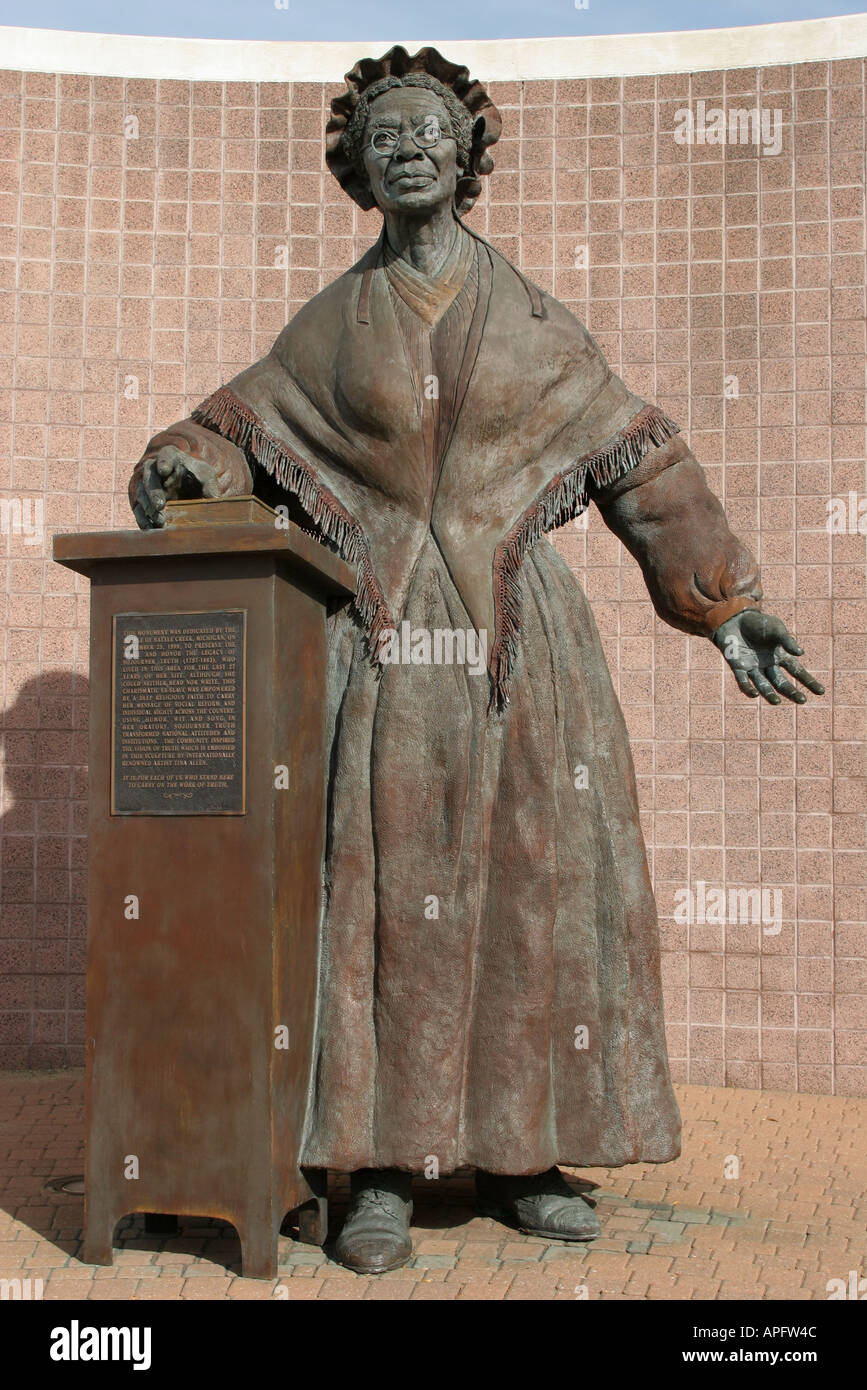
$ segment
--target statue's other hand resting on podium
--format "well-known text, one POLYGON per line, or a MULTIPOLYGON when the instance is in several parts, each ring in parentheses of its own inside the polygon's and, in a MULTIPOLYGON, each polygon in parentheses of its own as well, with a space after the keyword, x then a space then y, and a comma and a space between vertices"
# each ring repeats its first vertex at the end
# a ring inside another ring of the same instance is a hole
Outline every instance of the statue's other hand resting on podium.
POLYGON ((165 526, 165 505, 168 500, 202 497, 213 498, 245 494, 252 491, 252 479, 244 454, 231 442, 189 421, 184 421, 154 436, 132 474, 129 485, 129 498, 137 524, 142 530, 165 526))

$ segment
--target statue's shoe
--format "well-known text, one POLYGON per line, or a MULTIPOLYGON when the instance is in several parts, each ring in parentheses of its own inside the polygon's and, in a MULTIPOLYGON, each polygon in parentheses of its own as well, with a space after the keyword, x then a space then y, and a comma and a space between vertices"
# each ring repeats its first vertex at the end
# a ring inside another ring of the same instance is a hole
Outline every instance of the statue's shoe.
POLYGON ((352 1175, 350 1207, 335 1248, 335 1257, 341 1264, 361 1274, 381 1273, 403 1266, 412 1255, 410 1221, 412 1214, 411 1175, 394 1170, 364 1170, 352 1175))
POLYGON ((503 1176, 476 1171, 477 1212, 518 1228, 524 1233, 545 1238, 569 1241, 590 1241, 601 1235, 600 1224, 591 1206, 568 1185, 558 1168, 554 1167, 546 1172, 530 1176, 503 1176))

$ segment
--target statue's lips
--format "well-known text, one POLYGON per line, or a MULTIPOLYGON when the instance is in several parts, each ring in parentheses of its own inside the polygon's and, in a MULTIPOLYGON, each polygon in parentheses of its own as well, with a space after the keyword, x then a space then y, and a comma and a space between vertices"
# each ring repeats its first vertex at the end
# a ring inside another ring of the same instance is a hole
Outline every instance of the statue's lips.
POLYGON ((395 187, 403 189, 410 189, 418 187, 423 187, 434 182, 434 176, 426 174, 420 174, 404 174, 398 175, 389 180, 390 184, 395 187))

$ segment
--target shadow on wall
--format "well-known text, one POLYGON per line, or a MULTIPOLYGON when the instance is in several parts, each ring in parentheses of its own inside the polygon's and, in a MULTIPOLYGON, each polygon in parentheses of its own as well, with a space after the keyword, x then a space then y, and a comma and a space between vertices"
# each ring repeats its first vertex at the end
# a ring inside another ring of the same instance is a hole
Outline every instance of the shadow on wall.
POLYGON ((84 1063, 84 1002, 87 859, 87 733, 89 682, 85 676, 68 670, 53 670, 27 680, 2 716, 2 815, 0 819, 0 1069, 78 1067, 84 1063))

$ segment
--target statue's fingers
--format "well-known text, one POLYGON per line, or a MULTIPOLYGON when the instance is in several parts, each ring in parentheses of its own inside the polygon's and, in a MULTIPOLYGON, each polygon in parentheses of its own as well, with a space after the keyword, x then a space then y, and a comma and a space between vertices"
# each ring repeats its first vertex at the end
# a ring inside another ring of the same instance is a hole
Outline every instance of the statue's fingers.
POLYGON ((130 499, 137 522, 140 526, 139 513, 144 517, 146 526, 152 524, 151 508, 149 499, 144 488, 143 482, 139 479, 131 493, 130 499))
POLYGON ((144 487, 148 493, 159 493, 162 489, 162 476, 156 458, 145 459, 142 465, 142 471, 140 485, 144 487))
POLYGON ((788 652, 796 656, 803 655, 803 649, 797 641, 781 623, 782 631, 778 638, 779 643, 788 652))
POLYGON ((144 474, 136 489, 136 501, 144 506, 155 522, 157 514, 165 504, 165 494, 157 479, 156 483, 149 483, 147 474, 144 474))
POLYGON ((157 461, 161 482, 166 491, 167 495, 172 496, 178 493, 185 470, 185 459, 176 452, 174 456, 157 461))
POLYGON ((158 489, 149 489, 144 481, 140 482, 136 491, 136 505, 141 507, 148 518, 150 527, 158 527, 165 524, 165 493, 158 489))
POLYGON ((760 668, 755 667, 748 673, 753 683, 760 694, 765 698, 767 702, 776 705, 781 703, 780 697, 774 688, 766 678, 760 668))
POLYGON ((188 453, 174 445, 169 444, 160 449, 155 460, 162 486, 164 487, 168 497, 173 499, 182 495, 186 474, 190 471, 193 461, 188 453))
POLYGON ((794 657, 787 655, 782 655, 777 658, 777 665, 784 668, 792 675, 814 693, 820 695, 825 693, 825 687, 798 661, 794 657))
POLYGON ((210 465, 201 460, 189 458, 186 462, 186 471, 196 478, 201 487, 201 495, 206 498, 218 498, 222 495, 220 490, 219 479, 215 469, 210 465))
POLYGON ((732 667, 733 674, 742 693, 750 698, 757 698, 758 692, 753 685, 745 671, 736 667, 732 667))
POLYGON ((170 476, 164 476, 164 471, 160 466, 158 459, 146 460, 143 471, 142 484, 150 501, 154 525, 164 524, 164 510, 171 485, 170 476))
POLYGON ((156 525, 160 499, 165 497, 160 488, 149 488, 146 479, 146 474, 137 483, 134 498, 134 505, 142 508, 150 525, 156 525))
POLYGON ((146 512, 141 503, 136 503, 133 509, 133 513, 136 524, 140 529, 153 529, 153 524, 150 518, 150 514, 146 512))
POLYGON ((786 677, 779 666, 773 665, 765 669, 767 678, 777 691, 795 703, 802 704, 806 703, 806 696, 791 683, 786 677))

